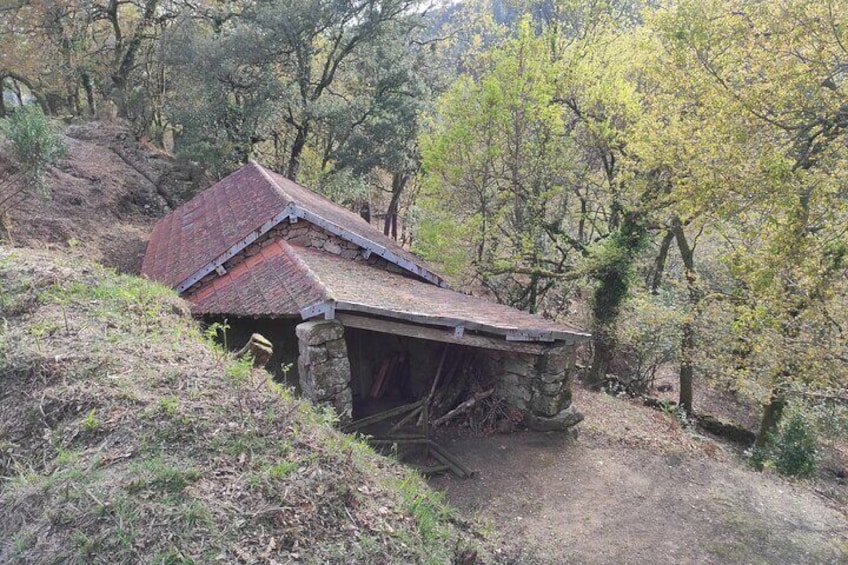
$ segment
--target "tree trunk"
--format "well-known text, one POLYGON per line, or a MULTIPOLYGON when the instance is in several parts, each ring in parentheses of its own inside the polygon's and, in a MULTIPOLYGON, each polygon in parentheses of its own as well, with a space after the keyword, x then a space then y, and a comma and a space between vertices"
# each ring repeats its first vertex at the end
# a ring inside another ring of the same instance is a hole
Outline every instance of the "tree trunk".
POLYGON ((701 293, 698 287, 694 261, 694 244, 690 245, 688 241, 682 224, 679 218, 675 218, 669 233, 674 235, 684 266, 684 270, 690 306, 690 310, 682 326, 683 335, 681 341, 681 362, 679 374, 679 404, 686 412, 691 414, 693 410, 693 388, 694 366, 693 359, 696 346, 695 322, 701 299, 701 293))
POLYGON ((650 290, 652 294, 657 294, 659 286, 660 286, 670 246, 675 236, 673 230, 669 230, 664 234, 655 263, 650 282, 650 290))
POLYGON ((409 178, 409 174, 394 173, 392 181, 392 196, 385 216, 383 230, 384 235, 390 236, 397 241, 397 218, 399 210, 399 204, 400 198, 409 178))
POLYGON ((759 432, 754 446, 761 448, 765 446, 768 441, 769 437, 776 429, 781 420, 786 403, 786 398, 784 393, 779 387, 772 390, 769 401, 763 405, 763 415, 759 432))
POLYGON ((592 342, 594 353, 591 366, 588 374, 586 383, 594 390, 600 389, 609 371, 610 366, 616 347, 616 341, 614 333, 604 328, 593 328, 592 335, 592 342))
POLYGON ((301 156, 306 144, 308 136, 309 128, 308 124, 303 124, 297 127, 297 133, 291 149, 287 173, 286 177, 295 182, 299 171, 301 156))
POLYGON ((683 335, 681 343, 681 363, 679 377, 679 405, 687 413, 691 414, 693 410, 693 386, 694 366, 692 360, 692 353, 694 352, 696 344, 694 326, 691 321, 686 321, 683 325, 683 335))
POLYGON ((615 258, 608 264, 600 266, 593 276, 600 282, 593 295, 593 339, 594 355, 587 382, 593 389, 599 389, 605 378, 616 349, 616 324, 621 305, 627 296, 629 284, 629 273, 636 254, 641 246, 646 232, 634 213, 625 213, 619 229, 608 237, 614 238, 609 244, 618 246, 620 251, 612 254, 615 258))

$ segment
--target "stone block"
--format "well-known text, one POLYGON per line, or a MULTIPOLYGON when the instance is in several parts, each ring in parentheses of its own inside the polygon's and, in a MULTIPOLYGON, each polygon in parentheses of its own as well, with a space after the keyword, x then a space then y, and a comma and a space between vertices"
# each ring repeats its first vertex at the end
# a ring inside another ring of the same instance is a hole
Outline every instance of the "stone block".
POLYGON ((545 395, 554 396, 559 396, 563 389, 563 384, 562 380, 561 380, 550 383, 542 382, 537 382, 537 390, 541 393, 545 395))
POLYGON ((558 395, 549 395, 538 393, 532 396, 533 397, 530 403, 530 408, 533 413, 540 416, 551 417, 560 412, 564 407, 563 399, 558 395))
POLYGON ((568 407, 551 417, 541 417, 531 413, 525 414, 524 421, 528 428, 538 431, 565 431, 581 422, 584 418, 583 414, 573 408, 573 405, 568 407))
POLYGON ((320 345, 330 341, 341 339, 344 333, 344 328, 341 323, 335 320, 314 320, 301 323, 296 328, 296 335, 301 343, 310 346, 320 345))
POLYGON ((314 366, 323 363, 328 360, 329 356, 330 356, 327 348, 323 346, 306 346, 300 349, 300 355, 304 366, 314 366))
POLYGON ((356 259, 359 255, 359 253, 358 249, 347 249, 342 251, 341 256, 345 259, 352 260, 356 259))
POLYGON ((506 385, 519 386, 527 382, 527 378, 528 377, 507 372, 502 375, 500 381, 502 385, 506 385))
POLYGON ((575 360, 576 350, 575 346, 566 346, 549 350, 540 356, 538 368, 540 372, 551 374, 560 374, 569 370, 573 365, 575 360))
POLYGON ((525 386, 504 384, 502 386, 498 387, 499 395, 511 404, 520 401, 523 403, 529 403, 533 395, 529 388, 525 386))
POLYGON ((342 248, 334 241, 329 240, 324 243, 323 248, 327 252, 338 255, 342 253, 342 248))
POLYGON ((330 341, 325 344, 325 350, 329 357, 334 358, 347 358, 348 354, 345 340, 342 338, 336 340, 330 341))
POLYGON ((295 245, 299 245, 304 247, 308 247, 311 243, 311 238, 307 234, 304 234, 288 238, 288 242, 295 245))
POLYGON ((510 373, 527 376, 536 374, 536 355, 516 353, 508 356, 504 360, 504 371, 510 373))
POLYGON ((350 388, 346 388, 335 395, 334 395, 331 402, 334 409, 339 417, 340 423, 344 424, 350 422, 352 419, 353 400, 350 388))

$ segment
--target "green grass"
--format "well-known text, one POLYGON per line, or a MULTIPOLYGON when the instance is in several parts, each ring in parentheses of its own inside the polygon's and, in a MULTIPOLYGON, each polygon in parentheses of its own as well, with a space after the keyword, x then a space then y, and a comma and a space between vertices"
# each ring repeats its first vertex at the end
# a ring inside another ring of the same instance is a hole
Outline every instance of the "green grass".
POLYGON ((103 562, 206 563, 217 559, 288 562, 297 554, 319 562, 451 562, 455 549, 471 543, 469 533, 454 527, 451 509, 417 475, 378 455, 365 444, 334 429, 337 419, 332 410, 312 408, 246 359, 237 360, 210 340, 186 314, 186 306, 167 288, 94 265, 75 265, 39 252, 10 253, 0 250, 0 388, 14 392, 1 398, 0 427, 14 430, 15 443, 2 444, 0 495, 0 539, 12 540, 0 546, 0 562, 24 559, 39 562, 103 562), (43 543, 27 534, 33 531, 50 531, 50 543, 43 543))

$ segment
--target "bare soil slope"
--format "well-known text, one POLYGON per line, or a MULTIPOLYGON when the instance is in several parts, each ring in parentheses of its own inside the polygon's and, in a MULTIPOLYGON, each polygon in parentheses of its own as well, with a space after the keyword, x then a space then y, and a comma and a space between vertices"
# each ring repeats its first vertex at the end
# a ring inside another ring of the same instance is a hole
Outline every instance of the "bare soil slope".
POLYGON ((33 197, 11 215, 11 239, 13 244, 26 247, 59 249, 68 254, 85 257, 126 272, 138 272, 150 230, 154 222, 173 206, 179 204, 189 195, 210 182, 198 167, 175 159, 159 150, 140 146, 127 128, 119 124, 93 122, 85 124, 68 126, 63 133, 68 149, 68 157, 50 171, 47 180, 51 196, 46 198, 33 197))
POLYGON ((745 466, 734 451, 710 439, 687 432, 671 416, 631 402, 577 389, 574 402, 587 414, 577 439, 555 434, 525 433, 478 439, 461 439, 448 446, 479 474, 467 481, 438 478, 431 483, 447 492, 449 501, 464 511, 490 521, 525 549, 527 562, 584 564, 643 563, 835 564, 848 563, 848 521, 843 504, 815 493, 815 484, 791 482, 774 475, 755 472, 745 466))

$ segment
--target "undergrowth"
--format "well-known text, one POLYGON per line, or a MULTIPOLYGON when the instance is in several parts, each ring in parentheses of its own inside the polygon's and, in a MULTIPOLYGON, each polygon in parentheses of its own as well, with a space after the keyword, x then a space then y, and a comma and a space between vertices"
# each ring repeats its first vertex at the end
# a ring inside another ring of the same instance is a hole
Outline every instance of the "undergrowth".
POLYGON ((459 555, 487 550, 418 475, 373 452, 368 446, 333 429, 334 414, 311 407, 245 360, 236 360, 200 331, 180 299, 156 284, 89 265, 65 264, 45 254, 0 249, 0 508, 0 561, 115 563, 289 562, 326 563, 343 562, 450 563, 459 555))

